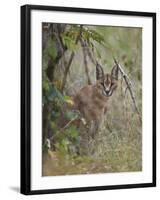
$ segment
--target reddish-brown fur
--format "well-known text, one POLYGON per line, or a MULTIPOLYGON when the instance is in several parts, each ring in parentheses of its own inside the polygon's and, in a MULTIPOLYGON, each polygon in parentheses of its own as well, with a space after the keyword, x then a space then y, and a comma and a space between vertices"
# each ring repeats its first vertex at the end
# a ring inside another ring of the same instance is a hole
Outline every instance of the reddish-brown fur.
POLYGON ((95 84, 85 86, 74 96, 73 100, 75 109, 79 110, 82 115, 86 120, 88 123, 92 122, 96 124, 96 128, 94 129, 97 129, 103 120, 104 115, 107 111, 108 103, 109 96, 110 97, 117 86, 118 74, 114 74, 119 72, 115 71, 115 66, 112 70, 111 74, 106 74, 95 82, 97 83, 95 84))

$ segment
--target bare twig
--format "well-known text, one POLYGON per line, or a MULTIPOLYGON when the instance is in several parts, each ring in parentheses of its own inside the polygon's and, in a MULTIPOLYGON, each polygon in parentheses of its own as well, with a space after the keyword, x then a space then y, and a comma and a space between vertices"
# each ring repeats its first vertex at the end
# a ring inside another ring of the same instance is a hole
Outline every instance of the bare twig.
POLYGON ((68 127, 69 125, 70 127, 70 123, 71 124, 77 119, 77 115, 76 117, 70 120, 64 127, 60 129, 62 131, 68 127))
MULTIPOLYGON (((63 133, 63 131, 67 128, 76 120, 77 120, 77 116, 75 117, 68 122, 67 121, 67 125, 66 123, 65 126, 59 129, 58 132, 59 134, 63 133)), ((54 139, 56 136, 57 135, 52 135, 49 139, 50 141, 54 139)))
POLYGON ((66 63, 65 52, 65 48, 64 47, 59 33, 57 29, 54 33, 54 34, 59 45, 59 47, 62 57, 63 69, 65 67, 66 63))
POLYGON ((135 110, 138 115, 140 121, 141 123, 142 119, 136 103, 135 96, 133 92, 133 86, 129 78, 125 72, 124 71, 120 64, 119 64, 115 58, 114 57, 114 61, 117 66, 118 67, 121 74, 123 78, 124 79, 127 86, 127 88, 129 92, 135 108, 135 110))
POLYGON ((92 84, 91 81, 89 74, 89 71, 87 62, 86 49, 87 47, 82 39, 80 39, 81 44, 82 48, 83 55, 84 61, 85 70, 88 84, 92 84))
POLYGON ((92 49, 92 53, 89 47, 88 42, 86 45, 86 51, 88 55, 88 56, 93 64, 96 65, 97 63, 96 58, 95 60, 96 56, 94 54, 93 50, 92 49))

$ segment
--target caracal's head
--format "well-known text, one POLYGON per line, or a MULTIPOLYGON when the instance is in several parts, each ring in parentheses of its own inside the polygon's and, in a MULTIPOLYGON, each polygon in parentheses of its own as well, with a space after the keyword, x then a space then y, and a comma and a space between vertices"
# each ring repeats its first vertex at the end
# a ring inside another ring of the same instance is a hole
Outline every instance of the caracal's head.
POLYGON ((103 95, 107 97, 111 96, 117 87, 118 85, 118 66, 116 65, 113 67, 110 74, 104 74, 103 67, 102 69, 101 65, 97 64, 96 67, 96 73, 97 85, 98 87, 101 91, 103 95))

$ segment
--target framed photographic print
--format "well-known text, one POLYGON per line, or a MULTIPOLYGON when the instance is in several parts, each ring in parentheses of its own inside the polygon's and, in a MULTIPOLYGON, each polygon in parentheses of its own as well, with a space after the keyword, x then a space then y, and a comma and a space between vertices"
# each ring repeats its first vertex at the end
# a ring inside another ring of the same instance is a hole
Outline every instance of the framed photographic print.
POLYGON ((156 186, 156 14, 145 12, 122 11, 81 8, 60 7, 32 5, 23 5, 21 9, 21 194, 37 194, 84 191, 131 188, 156 186))

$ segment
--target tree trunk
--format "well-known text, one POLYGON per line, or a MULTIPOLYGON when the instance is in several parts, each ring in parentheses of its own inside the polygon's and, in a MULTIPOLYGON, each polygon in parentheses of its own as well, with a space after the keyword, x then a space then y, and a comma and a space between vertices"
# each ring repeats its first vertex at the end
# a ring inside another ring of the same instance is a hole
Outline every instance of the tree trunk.
MULTIPOLYGON (((47 47, 47 45, 49 38, 54 37, 55 41, 56 51, 56 56, 53 60, 53 57, 50 57, 48 61, 48 65, 47 68, 44 73, 46 73, 48 80, 53 84, 55 68, 61 58, 64 54, 64 51, 66 51, 65 47, 63 45, 61 38, 61 33, 63 33, 66 27, 66 25, 64 24, 56 24, 44 23, 42 28, 43 32, 42 37, 42 44, 43 54, 44 52, 44 51, 47 47)), ((44 145, 46 138, 48 138, 50 134, 50 120, 52 108, 52 106, 51 104, 47 102, 47 103, 43 105, 42 124, 42 132, 43 130, 42 137, 42 141, 44 145)))

